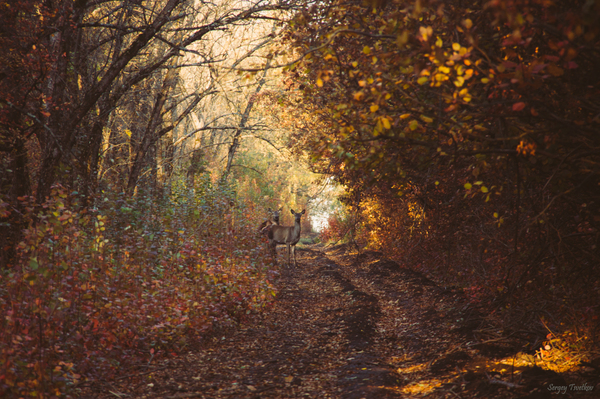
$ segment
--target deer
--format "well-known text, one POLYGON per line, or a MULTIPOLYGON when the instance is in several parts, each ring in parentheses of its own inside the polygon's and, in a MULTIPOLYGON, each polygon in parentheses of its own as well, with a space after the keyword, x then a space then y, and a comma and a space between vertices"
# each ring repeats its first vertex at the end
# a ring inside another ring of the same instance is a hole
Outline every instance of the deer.
POLYGON ((295 221, 294 226, 288 226, 272 225, 266 234, 269 241, 269 246, 276 264, 276 245, 287 245, 288 261, 288 267, 291 267, 291 253, 293 250, 294 262, 294 266, 297 267, 296 254, 295 245, 299 242, 301 231, 301 218, 305 213, 305 209, 297 213, 293 210, 291 210, 292 215, 294 215, 295 221))
POLYGON ((260 234, 264 234, 266 235, 271 226, 275 225, 279 225, 279 221, 280 213, 283 209, 282 207, 276 210, 272 210, 271 208, 268 208, 268 212, 269 214, 268 219, 263 222, 259 225, 258 231, 260 234))

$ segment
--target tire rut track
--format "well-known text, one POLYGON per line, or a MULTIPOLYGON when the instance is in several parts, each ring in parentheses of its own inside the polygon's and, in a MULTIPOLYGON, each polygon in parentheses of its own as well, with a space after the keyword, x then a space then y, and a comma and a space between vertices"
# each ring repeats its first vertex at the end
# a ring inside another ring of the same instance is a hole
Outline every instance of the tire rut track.
POLYGON ((322 275, 331 277, 341 288, 342 292, 350 303, 338 316, 345 326, 344 330, 347 340, 347 353, 352 355, 346 358, 347 363, 338 370, 340 375, 338 382, 342 390, 341 398, 386 397, 398 397, 385 388, 395 387, 399 382, 392 366, 382 364, 378 356, 369 350, 377 332, 376 327, 381 314, 378 298, 357 288, 350 279, 342 275, 342 268, 328 257, 328 265, 318 270, 322 275))
POLYGON ((424 396, 439 398, 456 397, 454 390, 472 386, 475 397, 481 392, 492 393, 486 397, 511 397, 490 389, 485 375, 473 374, 470 383, 458 368, 470 361, 473 352, 464 351, 469 336, 462 328, 468 330, 475 327, 455 322, 464 315, 464 305, 458 295, 449 294, 424 277, 385 260, 378 253, 348 256, 342 248, 324 250, 305 248, 299 251, 299 268, 284 271, 278 284, 280 291, 271 309, 255 316, 244 324, 227 331, 216 332, 196 349, 186 354, 159 364, 156 372, 147 373, 133 381, 124 380, 95 385, 86 397, 109 398, 119 397, 178 399, 197 397, 202 398, 391 398, 424 396))

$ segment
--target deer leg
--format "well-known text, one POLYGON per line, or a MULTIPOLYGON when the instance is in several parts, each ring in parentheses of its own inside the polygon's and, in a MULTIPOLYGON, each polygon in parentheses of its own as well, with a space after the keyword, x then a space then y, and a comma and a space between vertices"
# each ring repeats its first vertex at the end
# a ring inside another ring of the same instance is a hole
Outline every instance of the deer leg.
POLYGON ((297 268, 296 252, 296 248, 295 245, 291 248, 293 249, 294 263, 295 268, 297 268))

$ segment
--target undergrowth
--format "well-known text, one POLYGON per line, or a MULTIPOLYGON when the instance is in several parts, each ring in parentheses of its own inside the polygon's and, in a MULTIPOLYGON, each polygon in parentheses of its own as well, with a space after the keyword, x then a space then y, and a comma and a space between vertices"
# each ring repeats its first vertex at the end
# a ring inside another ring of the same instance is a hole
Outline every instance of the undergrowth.
MULTIPOLYGON (((171 194, 159 200, 143 194, 128 198, 121 194, 106 194, 96 199, 98 204, 90 209, 82 209, 77 193, 68 194, 59 186, 53 188, 51 197, 41 206, 26 197, 20 198, 29 224, 19 245, 18 263, 0 273, 0 397, 30 397, 77 396, 77 389, 92 380, 112 378, 123 370, 149 364, 160 357, 176 355, 217 328, 234 325, 250 313, 259 311, 268 305, 277 292, 271 283, 276 276, 260 238, 255 234, 259 212, 250 204, 237 202, 232 187, 213 187, 207 178, 190 190, 177 181, 171 188, 171 194)), ((0 207, 5 218, 11 210, 7 207, 0 207)))

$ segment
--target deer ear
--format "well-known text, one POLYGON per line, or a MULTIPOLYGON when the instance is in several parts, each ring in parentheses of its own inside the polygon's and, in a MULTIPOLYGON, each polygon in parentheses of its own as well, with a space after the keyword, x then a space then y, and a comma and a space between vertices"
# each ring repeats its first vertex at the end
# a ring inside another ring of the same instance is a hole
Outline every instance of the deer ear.
POLYGON ((268 212, 272 212, 272 210, 269 206, 268 211, 268 212))
POLYGON ((296 213, 291 209, 291 213, 294 214, 296 213))
POLYGON ((305 214, 305 210, 304 210, 300 213, 305 214))
POLYGON ((280 213, 283 209, 283 207, 280 207, 279 210, 280 213))

